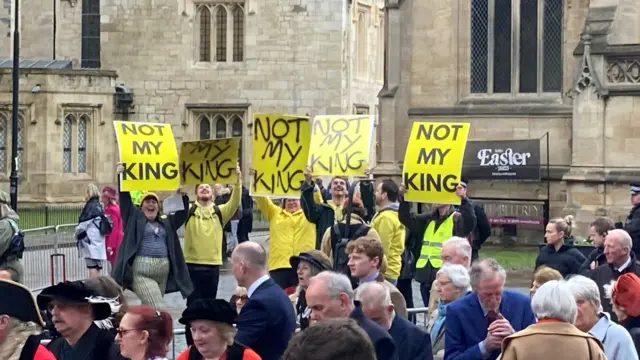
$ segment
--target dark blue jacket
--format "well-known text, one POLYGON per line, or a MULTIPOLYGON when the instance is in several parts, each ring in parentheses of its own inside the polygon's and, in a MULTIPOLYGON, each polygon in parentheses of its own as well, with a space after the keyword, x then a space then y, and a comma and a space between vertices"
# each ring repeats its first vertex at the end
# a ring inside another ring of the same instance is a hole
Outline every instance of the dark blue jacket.
POLYGON ((361 309, 360 303, 356 301, 356 307, 350 315, 351 318, 357 321, 362 328, 368 335, 374 346, 377 360, 398 360, 398 356, 396 350, 396 346, 394 341, 390 334, 377 324, 365 316, 361 309))
POLYGON ((235 341, 255 351, 264 360, 280 360, 296 328, 295 316, 292 304, 286 294, 272 279, 268 279, 256 289, 240 312, 237 323, 237 333, 235 337, 235 341))
MULTIPOLYGON (((495 360, 500 353, 499 349, 490 353, 488 357, 483 357, 479 345, 486 337, 488 325, 483 310, 475 293, 470 293, 448 305, 445 323, 445 355, 444 360, 495 360)), ((517 332, 536 322, 535 317, 531 309, 530 300, 528 296, 509 290, 503 290, 499 313, 510 322, 513 329, 517 332)))
POLYGON ((430 336, 425 332, 419 329, 416 325, 396 314, 393 321, 389 332, 395 342, 399 360, 432 360, 433 358, 430 336))

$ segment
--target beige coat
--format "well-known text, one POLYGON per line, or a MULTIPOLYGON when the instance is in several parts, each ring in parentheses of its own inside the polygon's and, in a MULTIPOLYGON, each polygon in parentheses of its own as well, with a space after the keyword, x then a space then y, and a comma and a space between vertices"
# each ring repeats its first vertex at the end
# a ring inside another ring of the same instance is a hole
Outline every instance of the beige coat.
POLYGON ((540 322, 532 325, 506 338, 502 344, 502 352, 498 360, 526 360, 557 359, 606 360, 602 344, 594 337, 577 329, 574 325, 562 322, 540 322))

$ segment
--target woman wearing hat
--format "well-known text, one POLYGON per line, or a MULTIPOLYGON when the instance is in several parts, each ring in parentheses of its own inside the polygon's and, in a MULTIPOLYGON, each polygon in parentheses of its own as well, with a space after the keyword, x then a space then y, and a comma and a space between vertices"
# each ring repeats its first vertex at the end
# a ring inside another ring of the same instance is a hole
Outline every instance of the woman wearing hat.
POLYGON ((123 234, 122 221, 120 213, 120 208, 117 202, 117 194, 115 189, 107 185, 103 190, 102 195, 102 200, 105 214, 112 220, 112 231, 105 236, 105 242, 107 254, 107 259, 113 268, 118 249, 122 241, 123 234))
POLYGON ((306 329, 309 325, 310 316, 311 310, 307 307, 305 293, 310 283, 311 278, 323 271, 332 270, 332 264, 331 259, 322 252, 318 250, 312 250, 304 252, 297 256, 291 256, 290 261, 291 267, 297 271, 299 285, 295 293, 289 297, 294 305, 296 312, 296 318, 301 330, 306 329))
POLYGON ((195 344, 178 356, 175 360, 261 360, 260 356, 252 350, 234 341, 236 331, 234 327, 238 314, 228 301, 218 299, 200 299, 195 301, 185 309, 179 322, 189 327, 195 344))
POLYGON ((617 281, 613 282, 611 286, 604 286, 608 298, 612 299, 613 311, 617 317, 619 324, 625 327, 632 337, 637 353, 640 354, 640 278, 633 273, 625 273, 619 277, 617 281))
MULTIPOLYGON (((129 192, 121 191, 119 195, 121 212, 124 230, 124 237, 116 258, 112 274, 113 279, 125 289, 130 289, 138 296, 143 304, 158 308, 161 304, 165 293, 180 292, 185 299, 194 290, 184 258, 177 231, 185 222, 188 216, 189 198, 181 189, 176 192, 182 194, 183 210, 167 215, 160 216, 158 196, 150 191, 142 196, 140 208, 135 207, 129 192)), ((117 173, 121 174, 124 170, 123 164, 118 164, 117 173)))

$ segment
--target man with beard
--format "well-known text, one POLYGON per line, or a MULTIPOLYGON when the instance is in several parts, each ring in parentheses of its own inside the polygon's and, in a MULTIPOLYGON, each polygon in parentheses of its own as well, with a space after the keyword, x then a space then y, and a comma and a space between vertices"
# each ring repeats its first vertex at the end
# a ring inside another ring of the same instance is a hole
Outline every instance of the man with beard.
MULTIPOLYGON (((323 201, 320 191, 315 184, 309 167, 304 169, 305 180, 301 187, 301 203, 304 214, 308 221, 316 225, 316 249, 320 249, 323 237, 327 229, 340 222, 344 219, 344 214, 343 210, 348 194, 348 180, 346 177, 336 176, 331 180, 330 189, 331 199, 327 201, 323 201)), ((374 212, 373 207, 366 207, 364 220, 368 222, 374 212)))
POLYGON ((11 281, 0 280, 0 359, 7 360, 55 360, 56 358, 44 346, 40 345, 40 334, 44 325, 34 299, 30 291, 22 285, 11 281))
POLYGON ((50 343, 47 347, 59 360, 119 360, 123 359, 119 354, 119 349, 112 334, 108 331, 99 328, 93 321, 108 319, 112 314, 112 304, 118 300, 102 298, 82 281, 60 283, 44 289, 37 297, 38 307, 42 310, 46 310, 50 312, 54 326, 61 336, 50 343))

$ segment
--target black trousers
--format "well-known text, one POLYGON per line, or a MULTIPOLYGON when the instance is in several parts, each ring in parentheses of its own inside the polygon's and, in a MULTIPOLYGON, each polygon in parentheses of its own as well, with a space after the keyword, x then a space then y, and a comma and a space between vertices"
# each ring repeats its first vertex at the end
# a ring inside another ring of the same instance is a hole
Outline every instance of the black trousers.
MULTIPOLYGON (((193 284, 194 290, 187 298, 187 306, 199 299, 216 299, 220 273, 220 265, 214 265, 186 264, 187 266, 191 280, 193 284)), ((193 340, 188 325, 185 330, 185 334, 187 345, 189 346, 193 345, 193 340)))
POLYGON ((401 293, 405 299, 407 308, 413 308, 414 306, 413 298, 412 279, 398 279, 397 288, 401 293))
POLYGON ((283 289, 291 287, 297 286, 298 280, 297 271, 293 269, 289 268, 284 268, 282 269, 278 269, 270 271, 269 274, 273 281, 277 284, 283 289))

